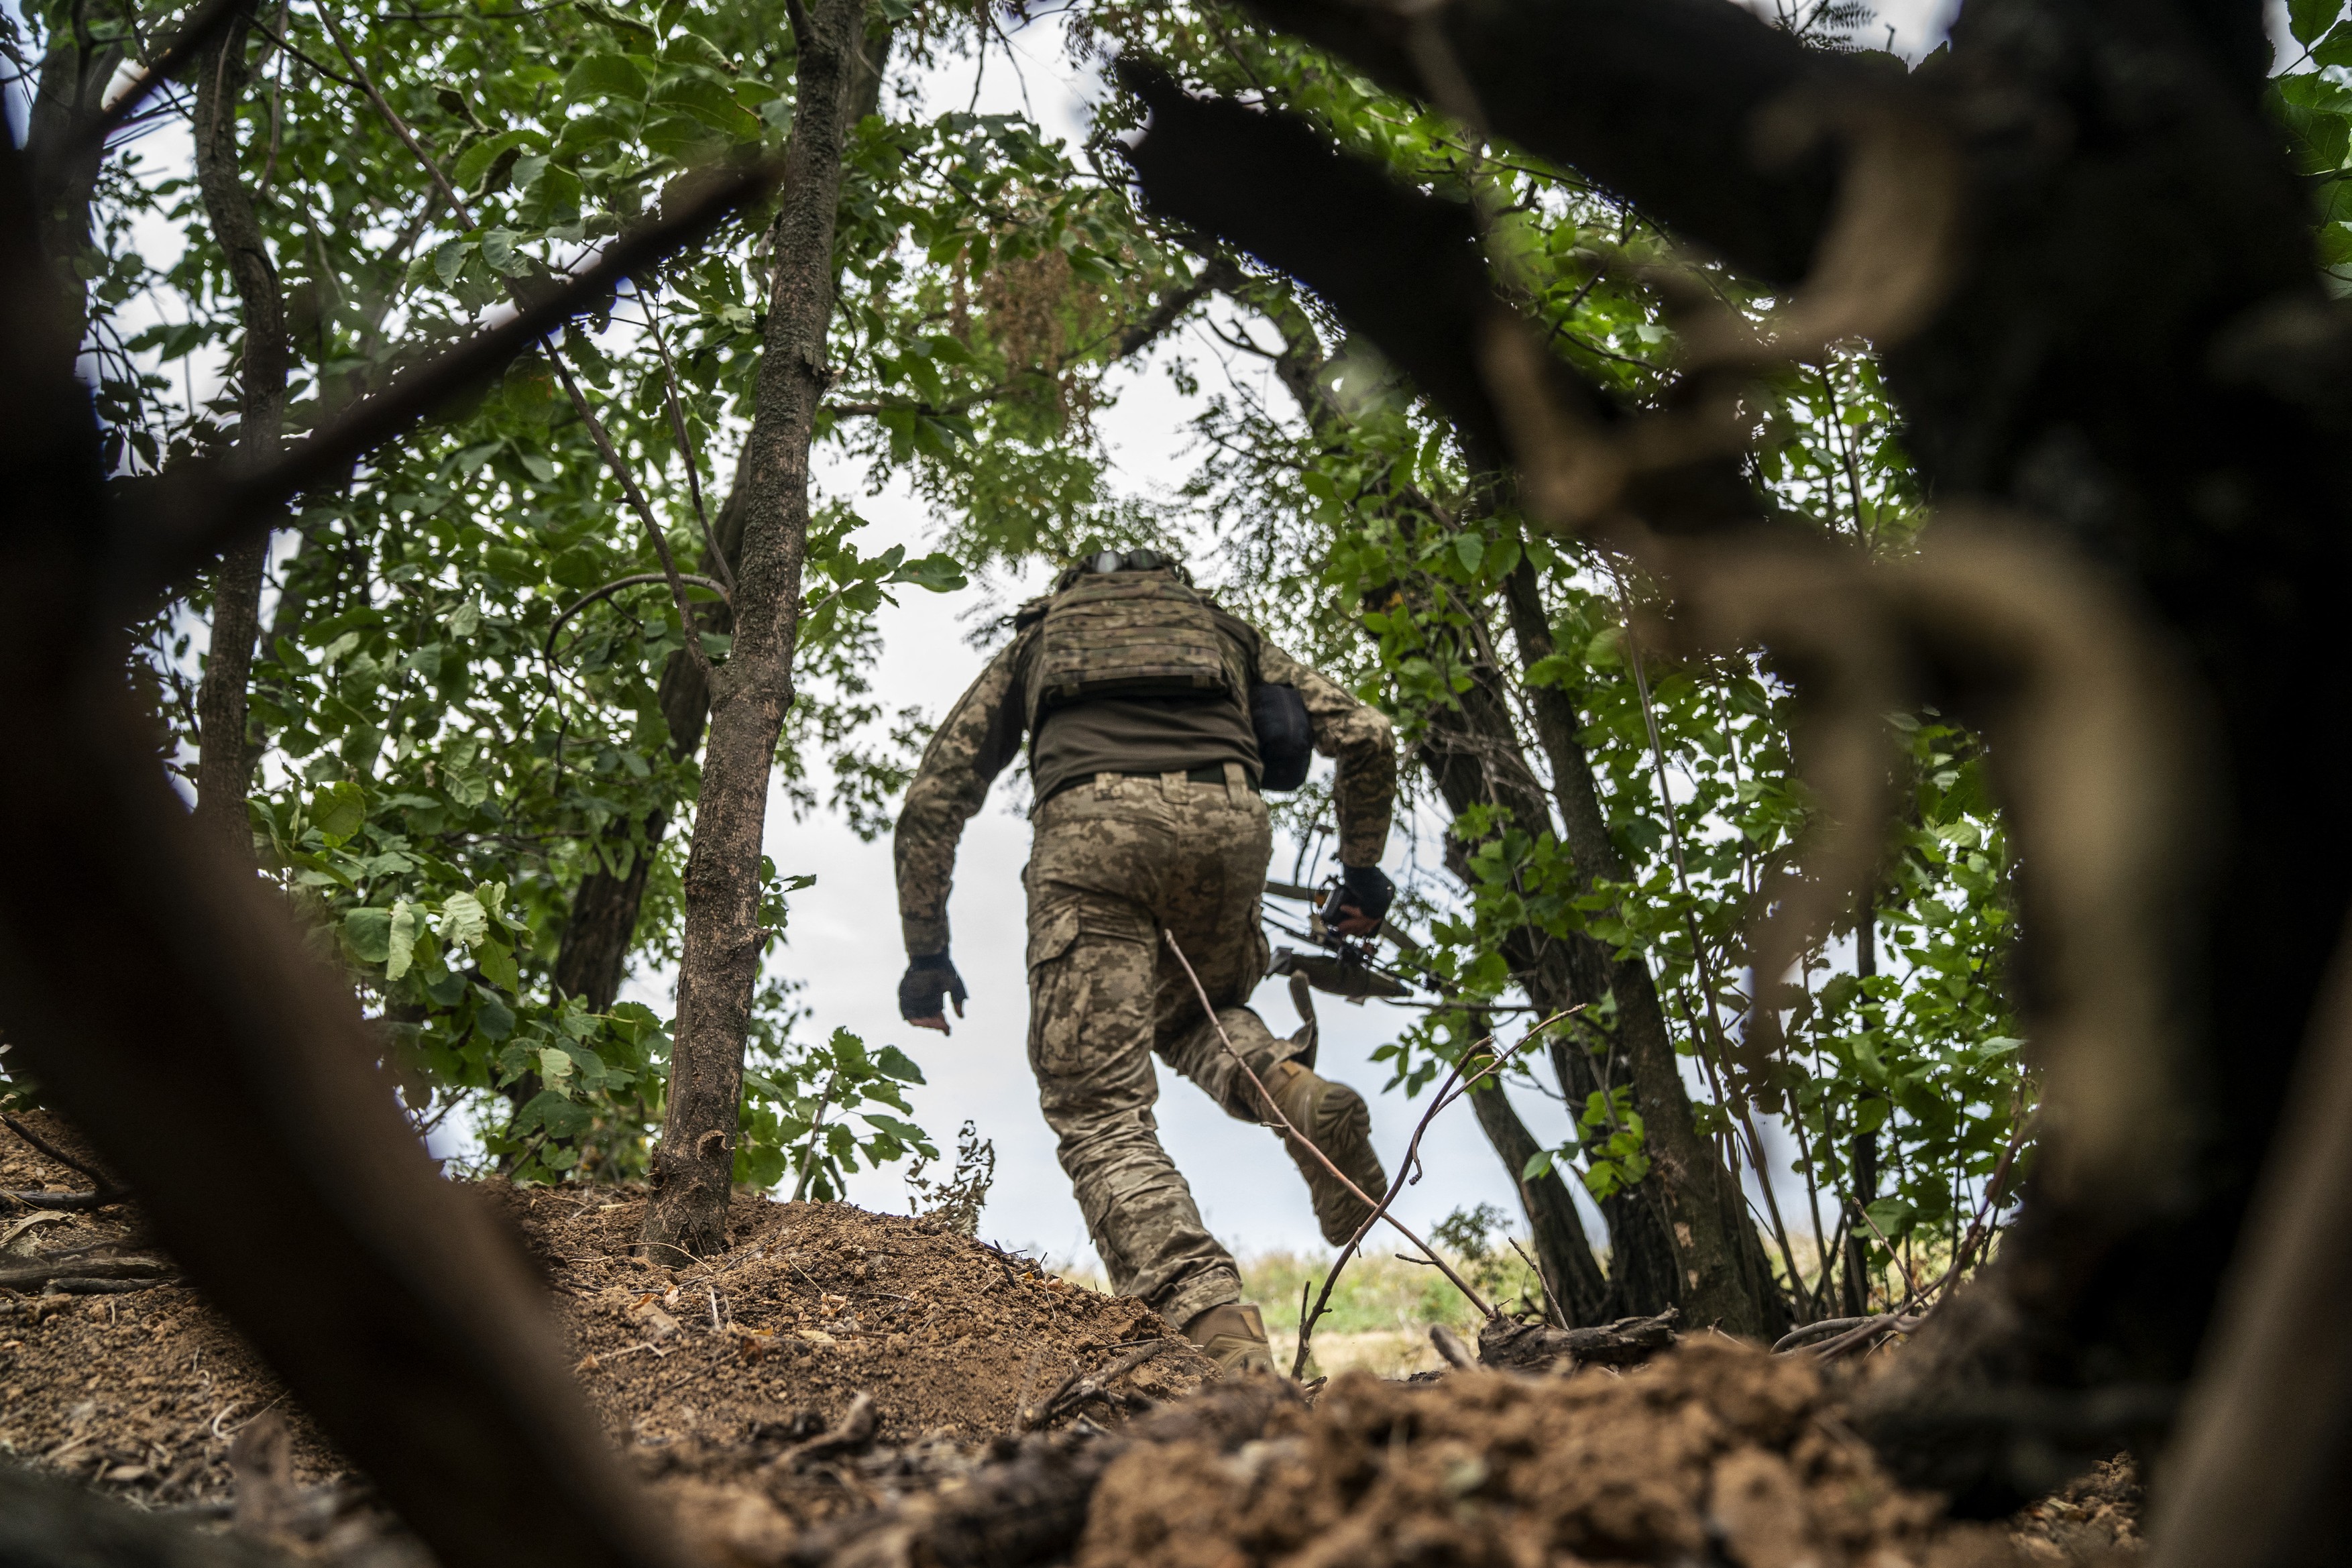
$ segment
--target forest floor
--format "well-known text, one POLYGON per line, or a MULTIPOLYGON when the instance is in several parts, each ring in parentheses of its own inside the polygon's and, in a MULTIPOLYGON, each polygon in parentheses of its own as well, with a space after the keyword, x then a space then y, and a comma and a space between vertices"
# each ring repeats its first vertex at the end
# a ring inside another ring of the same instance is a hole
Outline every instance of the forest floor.
MULTIPOLYGON (((740 1194, 723 1257, 672 1270, 631 1257, 643 1200, 624 1191, 483 1185, 479 1188, 541 1268, 579 1383, 608 1432, 672 1509, 682 1531, 730 1563, 775 1565, 813 1527, 962 1487, 1013 1453, 1024 1430, 1115 1429, 1133 1413, 1180 1408, 1216 1371, 1139 1301, 1099 1294, 925 1219, 740 1194), (1075 1384, 1120 1367, 1097 1394, 1075 1384)), ((1898 1492, 1836 1420, 1835 1394, 1806 1360, 1699 1341, 1634 1373, 1533 1378, 1485 1371, 1395 1383, 1359 1368, 1275 1412, 1259 1440, 1226 1451, 1201 1441, 1130 1448, 1104 1473, 1076 1561, 1210 1568, 1349 1562, 1717 1562, 1753 1568, 2124 1563, 2137 1558, 2137 1482, 2124 1459, 1998 1528, 1948 1525, 1933 1500, 1898 1492)), ((186 1285, 120 1280, 107 1294, 0 1291, 0 1457, 199 1521, 227 1519, 240 1485, 280 1488, 278 1544, 337 1568, 413 1568, 425 1562, 233 1331, 186 1285), (289 1462, 271 1478, 236 1441, 283 1421, 289 1462)), ((142 1249, 142 1223, 131 1208, 44 1217, 0 1201, 0 1268, 79 1248, 142 1249)), ((88 1181, 0 1132, 0 1189, 84 1189, 88 1181)), ((71 1133, 43 1117, 35 1130, 70 1149, 71 1133)))

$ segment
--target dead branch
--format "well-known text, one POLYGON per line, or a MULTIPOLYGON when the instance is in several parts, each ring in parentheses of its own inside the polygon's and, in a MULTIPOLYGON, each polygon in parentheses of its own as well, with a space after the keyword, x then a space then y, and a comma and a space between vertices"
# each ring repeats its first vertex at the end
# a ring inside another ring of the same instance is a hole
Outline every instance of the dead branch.
POLYGON ((177 1274, 176 1267, 164 1258, 146 1257, 105 1258, 86 1256, 45 1257, 21 1261, 0 1262, 0 1287, 21 1289, 56 1282, 56 1289, 68 1289, 66 1282, 138 1281, 129 1289, 142 1289, 173 1280, 177 1274))
POLYGON ((1486 1366, 1531 1372, 1564 1370, 1589 1364, 1617 1366, 1637 1364, 1675 1342, 1681 1315, 1672 1308, 1653 1317, 1626 1319, 1601 1327, 1562 1330, 1541 1324, 1516 1322, 1507 1318, 1492 1319, 1479 1332, 1478 1359, 1486 1366))
POLYGON ((129 1194, 120 1192, 91 1192, 14 1190, 6 1192, 4 1195, 18 1204, 30 1208, 65 1212, 92 1211, 129 1202, 129 1194))
POLYGON ((779 1467, 789 1468, 861 1451, 872 1444, 879 1425, 879 1414, 870 1394, 861 1391, 855 1394, 847 1409, 830 1429, 787 1450, 775 1462, 779 1467))
POLYGON ((100 1203, 117 1202, 123 1194, 115 1182, 101 1169, 64 1151, 14 1117, 0 1112, 0 1121, 17 1136, 52 1162, 68 1167, 89 1178, 98 1190, 88 1195, 100 1203))
POLYGON ((1154 1341, 1129 1353, 1108 1368, 1091 1375, 1075 1372, 1036 1406, 1022 1409, 1016 1419, 1017 1429, 1025 1431, 1043 1426, 1094 1399, 1110 1397, 1115 1383, 1176 1345, 1177 1341, 1165 1338, 1154 1341))

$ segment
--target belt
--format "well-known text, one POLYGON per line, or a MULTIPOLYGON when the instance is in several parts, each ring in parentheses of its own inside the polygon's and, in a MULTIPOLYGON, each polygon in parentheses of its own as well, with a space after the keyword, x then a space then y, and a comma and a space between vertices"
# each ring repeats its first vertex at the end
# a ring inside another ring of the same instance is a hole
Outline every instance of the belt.
MULTIPOLYGON (((1190 783, 1221 784, 1227 779, 1223 763, 1190 769, 1182 775, 1190 783)), ((1066 779, 1039 801, 1040 805, 1083 784, 1092 784, 1100 773, 1077 774, 1066 779)), ((1162 771, 1103 770, 1122 777, 1158 779, 1165 775, 1162 771)))

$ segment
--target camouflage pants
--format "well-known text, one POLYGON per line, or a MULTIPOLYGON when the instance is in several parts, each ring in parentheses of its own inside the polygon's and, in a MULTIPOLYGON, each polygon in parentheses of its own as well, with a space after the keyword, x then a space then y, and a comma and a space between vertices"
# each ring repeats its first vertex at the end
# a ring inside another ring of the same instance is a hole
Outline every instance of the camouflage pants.
POLYGON ((1252 1123, 1266 1121, 1256 1089, 1224 1050, 1160 931, 1171 931, 1194 967, 1235 1047, 1261 1077, 1294 1050, 1243 1004, 1264 975, 1268 955, 1257 910, 1272 845, 1266 811, 1234 764, 1224 784, 1105 774, 1057 795, 1035 811, 1033 855, 1024 875, 1028 896, 1029 1053, 1045 1117, 1114 1289, 1143 1299, 1177 1328, 1202 1311, 1240 1298, 1240 1277, 1230 1254, 1205 1228, 1187 1184, 1157 1138, 1154 1053, 1208 1093, 1231 1115, 1252 1123))

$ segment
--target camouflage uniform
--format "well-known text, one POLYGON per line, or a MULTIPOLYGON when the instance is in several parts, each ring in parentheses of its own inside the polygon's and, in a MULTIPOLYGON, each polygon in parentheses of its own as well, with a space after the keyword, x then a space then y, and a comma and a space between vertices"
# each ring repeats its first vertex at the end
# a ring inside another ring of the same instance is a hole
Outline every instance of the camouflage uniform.
MULTIPOLYGON (((1222 782, 1098 773, 1035 807, 1033 855, 1023 877, 1028 896, 1029 1055, 1045 1117, 1115 1290, 1139 1296, 1177 1326, 1242 1294, 1233 1258, 1204 1227, 1187 1184, 1156 1137, 1154 1051, 1241 1121, 1267 1121, 1259 1094, 1224 1050, 1160 932, 1171 932, 1197 971, 1235 1048, 1261 1077, 1295 1050, 1245 1005, 1269 960, 1258 910, 1272 844, 1265 805, 1239 763, 1224 763, 1222 782)), ((1017 678, 1026 634, 998 655, 935 734, 906 799, 895 846, 902 923, 910 955, 945 952, 950 937, 945 913, 957 841, 995 775, 1017 752, 1025 723, 1017 678)), ((1343 863, 1376 865, 1387 837, 1394 782, 1393 738, 1387 719, 1263 640, 1255 652, 1261 680, 1295 686, 1305 699, 1318 751, 1339 761, 1335 792, 1343 863)))

